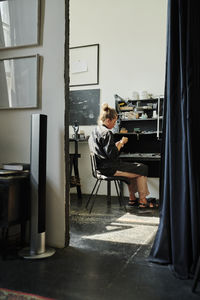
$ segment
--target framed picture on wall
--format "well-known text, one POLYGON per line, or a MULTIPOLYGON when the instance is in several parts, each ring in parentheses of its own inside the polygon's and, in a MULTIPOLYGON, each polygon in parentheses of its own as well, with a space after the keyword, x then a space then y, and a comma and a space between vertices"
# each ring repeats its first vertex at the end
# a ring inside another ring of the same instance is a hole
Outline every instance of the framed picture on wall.
POLYGON ((8 109, 31 108, 38 108, 38 95, 39 73, 39 55, 34 55, 32 56, 19 57, 13 58, 9 58, 0 60, 0 92, 1 90, 0 99, 0 109, 8 109))
POLYGON ((95 85, 99 84, 99 44, 94 44, 90 45, 80 46, 70 48, 70 54, 69 52, 70 58, 70 87, 81 86, 91 85, 95 85))
POLYGON ((0 0, 0 49, 28 46, 39 45, 39 35, 40 27, 39 29, 40 19, 40 0, 0 0))
POLYGON ((70 91, 69 97, 70 103, 70 109, 69 124, 72 125, 76 122, 80 125, 96 125, 97 123, 100 110, 100 89, 88 89, 84 90, 78 90, 70 91))

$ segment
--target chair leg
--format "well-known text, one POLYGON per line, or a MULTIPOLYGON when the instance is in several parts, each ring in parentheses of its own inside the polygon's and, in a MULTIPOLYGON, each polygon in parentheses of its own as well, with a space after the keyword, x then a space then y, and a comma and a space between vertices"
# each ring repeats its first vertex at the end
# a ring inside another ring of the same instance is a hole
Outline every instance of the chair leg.
POLYGON ((115 182, 116 186, 116 192, 117 190, 119 200, 120 206, 123 204, 125 212, 126 211, 127 212, 126 206, 124 200, 121 189, 121 183, 118 179, 117 181, 117 185, 115 182), (118 183, 118 188, 117 186, 118 183))
POLYGON ((96 192, 93 198, 92 202, 89 212, 90 214, 92 210, 95 202, 98 191, 101 184, 101 180, 102 181, 100 178, 99 183, 97 187, 96 192))
POLYGON ((196 268, 192 287, 192 292, 196 292, 195 291, 199 277, 200 273, 200 257, 199 257, 196 268))
POLYGON ((93 195, 95 189, 99 180, 100 179, 97 179, 93 189, 89 197, 85 207, 87 208, 89 204, 90 200, 93 195))
POLYGON ((118 182, 114 181, 117 194, 119 202, 119 205, 122 206, 121 198, 120 195, 119 190, 117 184, 117 183, 118 182))
POLYGON ((101 179, 97 179, 93 189, 88 200, 86 204, 86 207, 87 209, 90 202, 93 195, 94 195, 92 203, 90 209, 89 213, 91 213, 92 209, 94 205, 95 199, 97 194, 102 180, 101 179), (95 191, 96 188, 96 193, 95 191), (95 196, 94 194, 95 192, 95 196))

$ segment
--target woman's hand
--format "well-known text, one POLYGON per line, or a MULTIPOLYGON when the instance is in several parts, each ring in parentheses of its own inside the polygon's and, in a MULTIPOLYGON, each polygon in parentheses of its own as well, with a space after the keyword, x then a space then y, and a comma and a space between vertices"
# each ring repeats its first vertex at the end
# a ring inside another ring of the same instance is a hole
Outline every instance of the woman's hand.
POLYGON ((122 139, 120 141, 123 145, 127 143, 128 142, 128 138, 126 137, 122 137, 122 139))
POLYGON ((124 145, 125 144, 128 142, 128 138, 126 137, 121 137, 123 138, 119 141, 115 143, 115 144, 118 149, 119 152, 120 150, 124 145))

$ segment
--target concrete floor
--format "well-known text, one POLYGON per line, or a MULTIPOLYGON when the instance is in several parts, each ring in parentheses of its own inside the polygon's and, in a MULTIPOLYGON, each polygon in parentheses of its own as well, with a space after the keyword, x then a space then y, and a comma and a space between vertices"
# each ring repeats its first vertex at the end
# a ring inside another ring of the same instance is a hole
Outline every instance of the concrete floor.
POLYGON ((147 259, 157 228, 159 220, 158 215, 158 210, 152 210, 142 211, 136 208, 126 213, 123 209, 119 208, 116 198, 113 198, 111 207, 107 207, 105 196, 98 197, 91 215, 84 208, 86 198, 83 199, 83 205, 80 205, 75 196, 71 196, 71 213, 70 246, 64 249, 58 249, 53 257, 47 259, 34 261, 21 259, 17 254, 17 248, 11 248, 6 261, 0 260, 0 287, 22 291, 62 300, 62 299, 71 300, 110 300, 114 299, 118 300, 152 300, 168 300, 175 299, 188 300, 199 299, 200 293, 200 282, 195 294, 191 293, 192 280, 182 280, 175 278, 166 266, 149 263, 147 259))

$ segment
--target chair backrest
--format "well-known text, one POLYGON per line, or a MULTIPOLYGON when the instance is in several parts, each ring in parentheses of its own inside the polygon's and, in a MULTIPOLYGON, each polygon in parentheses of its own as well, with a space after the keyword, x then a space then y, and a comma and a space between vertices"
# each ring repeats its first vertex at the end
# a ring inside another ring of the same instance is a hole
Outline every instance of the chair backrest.
POLYGON ((95 178, 97 178, 97 172, 98 174, 97 170, 97 166, 95 154, 92 152, 90 152, 91 165, 92 169, 92 173, 95 178))

